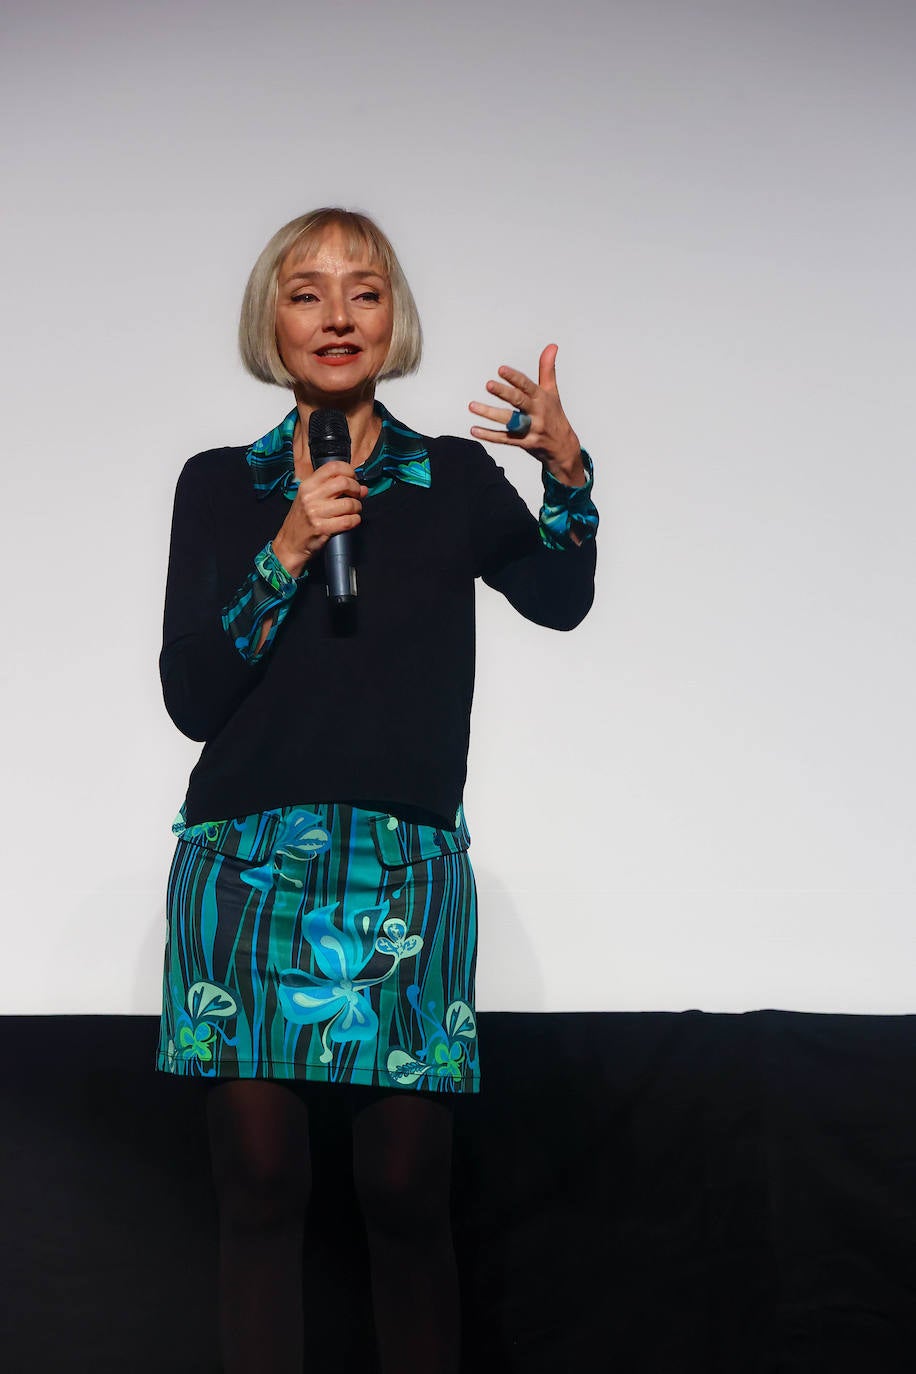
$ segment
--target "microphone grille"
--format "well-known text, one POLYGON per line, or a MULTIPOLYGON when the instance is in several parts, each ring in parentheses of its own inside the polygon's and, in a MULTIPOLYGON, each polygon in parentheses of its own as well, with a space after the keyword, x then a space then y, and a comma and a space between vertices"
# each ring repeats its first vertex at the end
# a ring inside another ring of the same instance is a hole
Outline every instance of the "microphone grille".
POLYGON ((335 458, 349 461, 351 450, 349 429, 345 415, 341 411, 331 408, 324 408, 312 412, 309 418, 308 435, 309 449, 313 462, 335 458))

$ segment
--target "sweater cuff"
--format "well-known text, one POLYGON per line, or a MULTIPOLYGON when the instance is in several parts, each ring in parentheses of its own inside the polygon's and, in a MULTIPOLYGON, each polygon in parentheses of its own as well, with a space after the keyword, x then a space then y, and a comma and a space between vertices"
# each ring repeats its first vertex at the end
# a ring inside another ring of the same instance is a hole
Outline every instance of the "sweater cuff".
POLYGON ((586 474, 586 480, 583 486, 574 487, 563 484, 550 474, 546 468, 542 469, 544 497, 539 516, 539 532, 544 545, 555 550, 564 550, 577 546, 571 536, 574 532, 580 542, 594 538, 599 522, 598 512, 591 498, 593 483, 593 463, 587 452, 583 448, 581 455, 586 474))
POLYGON ((299 580, 286 569, 273 552, 272 545, 270 540, 254 558, 254 568, 233 598, 222 611, 222 625, 240 655, 249 664, 256 664, 268 653, 278 630, 288 612, 299 582, 306 576, 306 571, 299 580), (257 650, 263 622, 272 616, 272 623, 262 646, 257 650))

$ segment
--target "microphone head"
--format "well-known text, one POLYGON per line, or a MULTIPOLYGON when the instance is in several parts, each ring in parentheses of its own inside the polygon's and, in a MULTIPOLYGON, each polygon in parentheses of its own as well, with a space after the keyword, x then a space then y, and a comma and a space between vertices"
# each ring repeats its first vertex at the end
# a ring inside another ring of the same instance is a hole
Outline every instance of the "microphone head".
POLYGON ((308 443, 313 466, 317 466, 332 459, 337 459, 349 462, 351 455, 351 444, 349 430, 345 415, 341 411, 330 408, 324 408, 315 411, 309 416, 308 435, 308 443))

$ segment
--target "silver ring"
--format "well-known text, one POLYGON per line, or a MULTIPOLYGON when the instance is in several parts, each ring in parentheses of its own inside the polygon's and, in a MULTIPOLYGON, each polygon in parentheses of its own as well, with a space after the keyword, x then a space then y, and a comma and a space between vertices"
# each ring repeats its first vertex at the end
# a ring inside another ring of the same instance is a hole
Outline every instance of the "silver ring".
POLYGON ((525 436, 530 430, 532 422, 530 415, 518 409, 514 409, 510 417, 506 427, 508 433, 514 437, 520 438, 525 436))

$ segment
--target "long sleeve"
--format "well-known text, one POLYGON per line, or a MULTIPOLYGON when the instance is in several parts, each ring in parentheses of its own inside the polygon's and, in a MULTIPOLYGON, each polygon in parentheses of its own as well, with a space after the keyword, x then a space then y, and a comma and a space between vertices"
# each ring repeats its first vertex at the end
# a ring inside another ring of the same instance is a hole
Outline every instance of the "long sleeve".
POLYGON ((253 567, 245 581, 222 612, 221 623, 241 656, 250 664, 256 664, 269 653, 280 627, 288 612, 299 583, 307 576, 307 569, 298 580, 283 565, 276 556, 270 541, 255 555, 253 567), (269 629, 262 645, 258 649, 263 623, 270 619, 269 629))
POLYGON ((223 615, 244 593, 245 585, 239 576, 228 586, 219 566, 216 523, 209 494, 207 476, 192 460, 184 469, 178 481, 174 503, 163 628, 163 644, 159 665, 165 707, 178 729, 193 740, 211 740, 260 678, 263 654, 252 664, 237 647, 231 625, 224 625, 223 615))
POLYGON ((593 605, 596 558, 595 532, 599 517, 591 499, 592 463, 584 454, 588 482, 582 488, 567 488, 545 473, 543 507, 537 520, 500 468, 480 445, 473 445, 469 453, 471 474, 470 511, 475 569, 487 584, 505 595, 514 608, 532 622, 560 630, 576 628, 593 605), (578 546, 570 536, 573 531, 583 541, 578 546))
POLYGON ((591 496, 593 485, 593 466, 590 456, 583 449, 581 453, 587 481, 581 486, 569 486, 562 483, 545 469, 541 469, 544 493, 538 520, 541 540, 551 549, 566 550, 595 537, 599 521, 598 513, 591 496))

